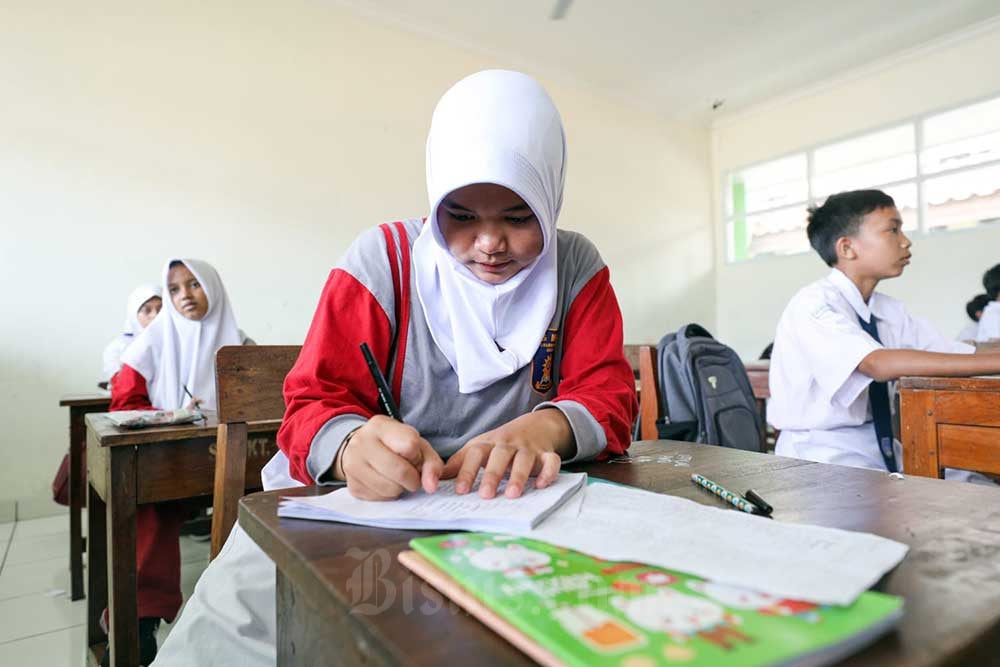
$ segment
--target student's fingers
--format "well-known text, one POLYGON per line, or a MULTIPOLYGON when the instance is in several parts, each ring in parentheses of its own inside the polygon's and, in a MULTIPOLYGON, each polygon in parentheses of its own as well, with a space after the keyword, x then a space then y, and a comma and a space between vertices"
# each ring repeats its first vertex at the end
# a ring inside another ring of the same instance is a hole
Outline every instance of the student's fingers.
POLYGON ((380 497, 363 483, 358 476, 352 475, 348 475, 346 481, 348 490, 353 497, 364 500, 384 500, 384 498, 380 497))
POLYGON ((367 464, 382 477, 398 485, 408 491, 415 491, 420 488, 421 480, 420 472, 414 464, 380 443, 369 448, 365 459, 367 464))
POLYGON ((470 491, 480 468, 483 464, 488 452, 488 448, 482 445, 474 444, 468 444, 462 449, 466 450, 459 470, 456 476, 455 487, 455 492, 460 495, 464 494, 470 491))
POLYGON ((510 466, 513 459, 518 450, 506 445, 498 445, 493 447, 490 452, 479 488, 479 496, 484 499, 490 499, 495 497, 497 488, 504 475, 510 466))
POLYGON ((440 456, 426 440, 422 439, 422 458, 423 462, 421 466, 421 480, 423 488, 427 493, 433 493, 437 490, 438 482, 442 475, 444 463, 440 456))
POLYGON ((535 481, 535 488, 545 488, 554 482, 558 476, 561 468, 562 461, 560 455, 554 452, 545 452, 540 456, 541 466, 535 481))
POLYGON ((421 437, 418 431, 412 427, 384 416, 380 415, 370 420, 375 428, 377 437, 384 445, 413 464, 418 465, 422 463, 424 450, 422 445, 430 443, 421 437))
POLYGON ((441 479, 452 479, 457 476, 465 457, 467 449, 463 447, 449 458, 444 467, 441 473, 441 479))
POLYGON ((508 498, 517 498, 522 494, 528 479, 538 459, 533 451, 522 449, 517 452, 512 463, 511 468, 510 476, 505 489, 505 496, 508 498))
POLYGON ((365 469, 359 476, 359 480, 370 490, 376 495, 376 500, 389 500, 397 498, 407 490, 399 481, 386 477, 379 469, 366 463, 365 469))

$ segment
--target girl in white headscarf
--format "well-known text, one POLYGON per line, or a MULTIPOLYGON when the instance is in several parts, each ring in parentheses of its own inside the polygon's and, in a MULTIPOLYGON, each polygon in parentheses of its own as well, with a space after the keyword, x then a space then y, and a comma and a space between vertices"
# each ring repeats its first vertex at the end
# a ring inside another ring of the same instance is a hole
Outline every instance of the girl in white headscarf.
MULTIPOLYGON (((152 409, 172 410, 187 406, 213 410, 217 407, 214 374, 214 356, 221 346, 251 343, 238 328, 226 291, 215 269, 205 261, 194 259, 170 259, 163 269, 163 285, 167 298, 163 312, 146 327, 122 356, 122 367, 112 386, 111 410, 152 409)), ((179 537, 181 525, 190 512, 185 506, 166 505, 142 505, 137 508, 137 598, 139 617, 140 656, 142 664, 150 664, 156 653, 156 632, 161 618, 172 622, 181 606, 179 537)))
POLYGON ((104 350, 101 376, 99 380, 99 385, 109 383, 111 379, 121 368, 121 355, 153 320, 160 311, 162 304, 162 291, 160 286, 152 284, 142 284, 132 291, 129 296, 127 302, 125 322, 121 333, 108 343, 104 350))
MULTIPOLYGON (((297 362, 285 381, 286 414, 277 439, 281 450, 264 470, 265 489, 345 480, 352 494, 367 499, 390 499, 421 487, 433 493, 441 477, 454 477, 458 493, 470 492, 479 469, 486 468, 478 492, 484 499, 495 496, 500 479, 509 472, 506 496, 520 496, 530 474, 539 488, 553 482, 562 464, 625 452, 637 410, 633 374, 623 354, 621 314, 605 266, 593 245, 584 236, 556 228, 565 177, 565 140, 560 115, 542 86, 522 73, 493 70, 466 77, 444 95, 433 114, 426 155, 429 216, 378 227, 360 236, 330 275, 297 362), (366 342, 388 379, 400 420, 387 417, 359 346, 366 342)), ((205 571, 156 664, 275 664, 274 565, 237 525, 220 554, 205 571)))

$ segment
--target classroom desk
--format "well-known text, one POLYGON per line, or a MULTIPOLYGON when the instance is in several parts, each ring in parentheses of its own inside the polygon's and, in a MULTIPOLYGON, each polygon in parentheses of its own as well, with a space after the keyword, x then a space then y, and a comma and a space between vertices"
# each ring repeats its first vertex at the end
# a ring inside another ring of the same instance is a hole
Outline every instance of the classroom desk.
POLYGON ((90 394, 64 395, 59 402, 60 407, 69 407, 69 482, 68 486, 70 535, 69 553, 70 569, 70 588, 71 600, 77 600, 85 597, 83 582, 83 562, 82 555, 86 547, 85 539, 82 535, 82 526, 81 515, 86 499, 85 491, 86 487, 85 475, 81 475, 81 471, 86 469, 83 454, 86 444, 86 425, 84 419, 86 414, 107 411, 111 400, 109 392, 97 392, 90 394))
MULTIPOLYGON (((141 504, 211 497, 213 491, 218 421, 211 412, 207 422, 133 430, 119 429, 102 413, 86 415, 89 496, 88 527, 89 542, 87 648, 91 662, 98 665, 107 638, 99 626, 99 619, 105 606, 109 608, 112 634, 113 665, 138 665, 136 578, 136 508, 141 504)), ((248 427, 247 469, 246 478, 253 488, 259 488, 260 471, 276 450, 275 437, 281 420, 251 422, 248 427)))
POLYGON ((899 380, 897 388, 900 399, 900 424, 903 447, 903 468, 907 474, 941 478, 944 467, 968 469, 1000 475, 1000 377, 951 378, 931 377, 904 377, 899 380))
MULTIPOLYGON (((853 666, 904 665, 908 667, 996 664, 1000 652, 1000 537, 1000 493, 996 489, 911 477, 895 481, 885 473, 689 443, 654 441, 633 443, 631 463, 611 462, 573 466, 574 470, 641 488, 690 498, 704 504, 731 509, 727 504, 689 481, 693 470, 734 489, 756 488, 775 508, 776 520, 871 532, 909 544, 911 549, 904 562, 880 581, 877 589, 906 598, 906 612, 898 630, 842 663, 853 666)), ((478 665, 532 664, 521 652, 443 598, 395 560, 411 538, 431 534, 424 531, 400 531, 276 517, 276 503, 281 495, 318 493, 316 487, 248 495, 240 501, 240 525, 277 564, 278 665, 321 665, 332 655, 345 664, 398 665, 469 664, 472 655, 478 665)))

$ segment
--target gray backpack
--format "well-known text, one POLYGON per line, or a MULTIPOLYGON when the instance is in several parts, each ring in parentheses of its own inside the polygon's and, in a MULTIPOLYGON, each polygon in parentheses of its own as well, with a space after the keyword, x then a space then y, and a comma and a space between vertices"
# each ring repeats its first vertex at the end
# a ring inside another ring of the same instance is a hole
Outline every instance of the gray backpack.
POLYGON ((661 391, 657 430, 660 438, 696 442, 752 451, 761 451, 761 420, 746 370, 737 354, 698 324, 689 324, 663 337, 657 345, 659 380, 661 391))

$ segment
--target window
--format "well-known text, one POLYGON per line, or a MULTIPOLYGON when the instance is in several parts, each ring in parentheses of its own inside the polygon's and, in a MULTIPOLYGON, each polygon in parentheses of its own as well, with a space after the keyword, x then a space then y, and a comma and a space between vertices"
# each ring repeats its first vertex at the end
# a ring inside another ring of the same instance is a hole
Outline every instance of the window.
POLYGON ((807 150, 726 174, 725 216, 728 261, 735 262, 766 255, 794 254, 810 250, 805 233, 807 207, 821 204, 829 195, 846 190, 869 188, 882 189, 895 199, 907 231, 926 234, 965 229, 1000 222, 1000 98, 996 98, 807 150))

